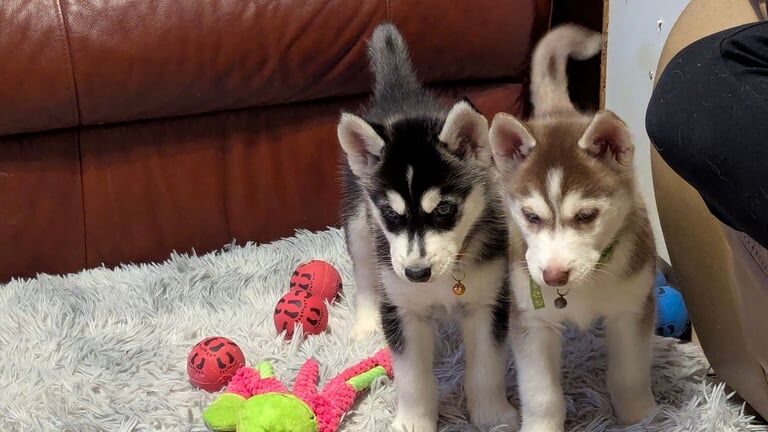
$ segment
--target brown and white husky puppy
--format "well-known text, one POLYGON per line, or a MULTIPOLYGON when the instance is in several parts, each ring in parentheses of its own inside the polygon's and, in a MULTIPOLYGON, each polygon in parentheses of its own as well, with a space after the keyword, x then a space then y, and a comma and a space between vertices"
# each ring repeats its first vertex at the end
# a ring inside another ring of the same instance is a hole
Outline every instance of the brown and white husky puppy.
POLYGON ((650 382, 651 339, 655 307, 652 291, 655 257, 654 241, 644 205, 637 188, 633 166, 634 147, 627 127, 613 112, 582 113, 576 110, 569 97, 566 70, 567 58, 586 59, 597 53, 601 45, 601 35, 574 25, 567 25, 549 32, 535 49, 532 64, 531 91, 535 114, 525 122, 505 113, 495 116, 489 135, 493 156, 502 180, 502 191, 510 224, 511 254, 510 271, 514 297, 511 336, 517 365, 522 406, 522 432, 563 431, 565 407, 560 380, 561 334, 565 323, 572 323, 583 329, 603 317, 606 331, 609 359, 608 386, 616 415, 623 424, 637 422, 656 410, 650 382))

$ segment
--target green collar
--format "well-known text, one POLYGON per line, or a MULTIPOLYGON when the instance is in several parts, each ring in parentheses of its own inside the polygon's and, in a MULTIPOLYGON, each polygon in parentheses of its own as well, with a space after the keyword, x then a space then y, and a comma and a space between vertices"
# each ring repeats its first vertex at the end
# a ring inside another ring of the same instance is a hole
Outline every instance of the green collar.
MULTIPOLYGON (((529 274, 529 278, 530 294, 535 311, 546 307, 543 295, 540 287, 529 274)), ((601 253, 598 264, 606 264, 611 258, 619 241, 618 235, 609 245, 605 247, 601 253)), ((565 295, 566 294, 562 294, 561 297, 565 295)))
POLYGON ((598 264, 605 264, 609 261, 612 256, 615 249, 620 239, 617 237, 605 248, 603 250, 598 261, 598 264))

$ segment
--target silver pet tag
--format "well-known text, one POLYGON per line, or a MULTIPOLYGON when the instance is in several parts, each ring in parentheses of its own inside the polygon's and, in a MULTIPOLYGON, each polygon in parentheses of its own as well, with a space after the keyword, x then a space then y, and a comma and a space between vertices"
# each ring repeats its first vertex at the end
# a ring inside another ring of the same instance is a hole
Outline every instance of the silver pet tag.
POLYGON ((557 293, 559 297, 555 299, 554 304, 554 306, 558 309, 562 309, 566 307, 568 303, 564 296, 568 294, 567 290, 566 293, 561 293, 559 289, 558 288, 557 293))

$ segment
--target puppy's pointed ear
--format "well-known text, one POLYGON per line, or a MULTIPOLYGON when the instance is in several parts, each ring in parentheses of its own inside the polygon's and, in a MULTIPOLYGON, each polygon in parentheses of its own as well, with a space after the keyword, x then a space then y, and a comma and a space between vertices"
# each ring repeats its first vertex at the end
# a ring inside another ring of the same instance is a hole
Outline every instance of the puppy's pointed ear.
POLYGON ((536 142, 528 127, 522 122, 518 120, 513 116, 505 113, 498 113, 494 119, 489 134, 489 139, 491 146, 494 161, 501 172, 504 173, 514 170, 530 153, 535 146, 536 142))
POLYGON ((488 120, 467 100, 456 102, 449 112, 443 127, 438 137, 441 142, 445 143, 450 152, 460 157, 471 157, 484 164, 488 164, 490 160, 490 152, 488 140, 488 120))
POLYGON ((595 115, 590 124, 578 142, 579 147, 591 156, 604 162, 614 169, 627 170, 632 168, 634 149, 630 133, 627 126, 617 115, 610 111, 601 111, 595 115))
POLYGON ((343 113, 337 127, 337 133, 340 144, 347 156, 349 166, 354 175, 358 177, 365 175, 370 167, 373 158, 379 157, 384 146, 384 141, 371 125, 361 118, 357 116, 347 113, 343 113))

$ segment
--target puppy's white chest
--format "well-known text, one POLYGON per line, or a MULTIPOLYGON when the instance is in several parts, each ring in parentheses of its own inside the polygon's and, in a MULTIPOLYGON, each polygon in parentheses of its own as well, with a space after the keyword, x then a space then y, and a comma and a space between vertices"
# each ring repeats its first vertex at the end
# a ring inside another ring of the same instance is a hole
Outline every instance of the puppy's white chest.
POLYGON ((532 283, 527 273, 517 267, 513 272, 513 288, 518 305, 529 317, 553 323, 572 322, 582 328, 587 328, 599 318, 634 311, 643 306, 652 281, 652 273, 644 271, 630 277, 624 278, 601 275, 594 278, 593 282, 568 290, 559 290, 546 286, 540 287, 532 283))
POLYGON ((463 305, 482 304, 494 304, 499 289, 502 285, 506 274, 504 260, 498 260, 478 265, 468 266, 464 269, 462 283, 466 287, 463 295, 457 295, 453 288, 456 282, 450 273, 443 275, 428 283, 413 283, 403 280, 390 270, 382 271, 383 286, 390 300, 399 307, 421 314, 430 314, 434 311, 443 311, 451 312, 463 305))

